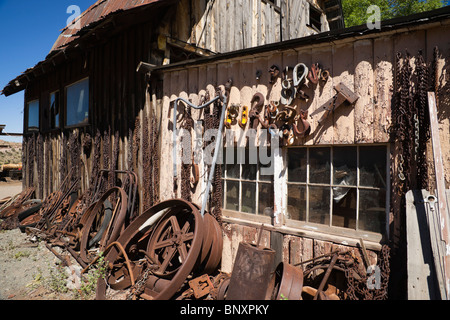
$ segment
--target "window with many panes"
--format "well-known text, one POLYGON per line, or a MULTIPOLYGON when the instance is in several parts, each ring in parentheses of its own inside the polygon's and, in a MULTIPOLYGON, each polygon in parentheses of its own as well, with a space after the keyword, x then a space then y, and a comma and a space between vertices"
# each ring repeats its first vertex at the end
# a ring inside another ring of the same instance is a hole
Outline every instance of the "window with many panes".
POLYGON ((334 147, 312 147, 290 148, 287 152, 288 159, 287 182, 287 218, 293 220, 324 225, 331 227, 341 227, 355 230, 385 233, 386 225, 386 199, 388 175, 387 164, 387 146, 336 146, 334 147))
POLYGON ((27 104, 27 120, 26 127, 27 131, 35 131, 39 130, 39 100, 35 100, 28 103, 27 104))
POLYGON ((66 87, 66 126, 74 126, 87 124, 89 120, 89 79, 87 78, 66 87))
POLYGON ((227 147, 224 151, 224 160, 222 177, 224 194, 223 209, 253 214, 271 216, 274 202, 273 171, 271 164, 263 165, 256 154, 254 159, 250 157, 248 148, 233 148, 227 152, 227 147))

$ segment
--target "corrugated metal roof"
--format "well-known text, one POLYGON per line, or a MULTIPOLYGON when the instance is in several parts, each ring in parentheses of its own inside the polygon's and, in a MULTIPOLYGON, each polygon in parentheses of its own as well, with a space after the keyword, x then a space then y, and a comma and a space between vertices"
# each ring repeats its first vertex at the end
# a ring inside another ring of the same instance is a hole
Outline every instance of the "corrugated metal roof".
POLYGON ((99 0, 91 6, 82 14, 69 25, 64 28, 52 48, 50 52, 66 47, 71 42, 78 37, 79 32, 93 24, 102 20, 114 13, 120 11, 124 11, 158 2, 163 2, 168 0, 99 0), (78 28, 70 27, 79 22, 78 28))

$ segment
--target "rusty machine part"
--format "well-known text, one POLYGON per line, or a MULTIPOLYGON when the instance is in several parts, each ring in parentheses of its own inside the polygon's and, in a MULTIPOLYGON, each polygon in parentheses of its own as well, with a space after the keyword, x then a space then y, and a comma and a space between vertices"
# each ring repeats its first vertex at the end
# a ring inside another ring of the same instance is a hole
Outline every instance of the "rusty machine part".
POLYGON ((104 258, 113 266, 106 280, 99 280, 97 290, 97 299, 106 299, 106 287, 116 290, 131 289, 131 295, 135 298, 158 300, 169 300, 180 290, 188 276, 193 272, 200 274, 216 269, 220 261, 222 250, 221 240, 222 236, 220 227, 215 219, 208 214, 201 216, 198 206, 181 199, 175 199, 162 202, 152 207, 134 220, 123 232, 117 240, 123 247, 130 262, 131 268, 125 265, 123 255, 113 248, 104 258), (132 286, 130 274, 138 281, 132 286))
POLYGON ((297 116, 298 121, 297 125, 293 124, 293 129, 295 136, 302 138, 308 136, 311 130, 310 124, 307 120, 308 112, 307 110, 300 110, 298 117, 297 116))
POLYGON ((21 208, 23 203, 28 200, 31 199, 33 194, 34 194, 35 190, 34 188, 28 188, 24 190, 15 198, 15 200, 6 207, 0 212, 0 219, 5 219, 9 217, 13 216, 18 212, 22 210, 21 208))
POLYGON ((251 104, 252 105, 249 113, 250 125, 251 128, 256 129, 258 126, 260 122, 260 116, 261 110, 264 105, 265 98, 262 94, 258 92, 252 97, 251 104))
POLYGON ((239 245, 227 293, 227 300, 265 300, 271 279, 272 267, 274 262, 275 252, 274 250, 256 245, 241 242, 239 245))
POLYGON ((268 288, 267 293, 266 299, 271 300, 302 300, 303 280, 303 273, 302 269, 296 267, 290 264, 284 262, 280 262, 274 272, 270 283, 268 288))
POLYGON ((124 190, 118 187, 113 187, 106 192, 96 203, 86 218, 86 222, 81 232, 82 236, 80 242, 80 257, 84 262, 88 263, 92 260, 88 256, 88 251, 94 244, 90 240, 95 238, 99 232, 103 233, 98 238, 100 250, 104 249, 108 244, 115 241, 119 236, 125 221, 128 209, 128 198, 124 190), (112 217, 108 217, 107 210, 104 210, 104 204, 113 193, 119 194, 115 208, 112 213, 112 217))

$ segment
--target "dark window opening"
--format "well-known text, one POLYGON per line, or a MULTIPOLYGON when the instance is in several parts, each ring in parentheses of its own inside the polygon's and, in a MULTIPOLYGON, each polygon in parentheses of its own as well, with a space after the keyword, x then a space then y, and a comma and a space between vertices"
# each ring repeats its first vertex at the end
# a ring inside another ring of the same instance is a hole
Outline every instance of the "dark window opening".
POLYGON ((321 20, 321 15, 322 15, 321 11, 316 8, 311 4, 308 6, 310 7, 309 14, 310 21, 308 26, 314 29, 318 32, 321 32, 322 25, 321 20))
POLYGON ((50 94, 50 110, 49 121, 50 129, 56 129, 60 127, 60 93, 61 92, 57 91, 50 94))

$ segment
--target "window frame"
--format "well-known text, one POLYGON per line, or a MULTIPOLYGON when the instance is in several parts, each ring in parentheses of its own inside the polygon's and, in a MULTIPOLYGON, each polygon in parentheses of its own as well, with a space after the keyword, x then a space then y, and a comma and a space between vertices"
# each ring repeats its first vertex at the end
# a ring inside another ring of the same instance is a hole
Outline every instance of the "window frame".
MULTIPOLYGON (((91 103, 90 99, 91 95, 91 84, 90 77, 88 76, 64 86, 64 108, 63 127, 66 128, 76 128, 88 126, 90 125, 91 117, 91 103), (87 80, 88 82, 88 95, 87 99, 88 103, 88 119, 85 121, 74 124, 69 125, 67 124, 68 118, 68 96, 67 92, 68 88, 87 80)), ((61 117, 60 119, 60 129, 61 127, 61 117)))
POLYGON ((322 31, 323 25, 322 15, 323 17, 323 10, 319 8, 312 4, 313 3, 308 2, 309 6, 308 11, 308 23, 305 25, 319 33, 323 32, 322 31), (317 14, 319 16, 319 20, 313 18, 314 22, 319 23, 318 27, 315 23, 311 22, 312 14, 317 14))
POLYGON ((313 230, 329 234, 341 235, 351 237, 363 238, 378 242, 383 238, 389 236, 389 225, 388 221, 389 217, 390 201, 390 144, 378 144, 360 145, 327 145, 303 146, 286 148, 284 156, 285 160, 285 176, 283 177, 286 190, 283 200, 285 207, 283 214, 284 220, 284 225, 290 227, 298 229, 306 229, 313 230), (362 186, 360 183, 360 148, 382 146, 386 148, 386 175, 385 179, 386 183, 385 194, 386 192, 385 207, 385 230, 381 233, 359 229, 360 208, 359 197, 360 190, 383 190, 381 188, 362 186), (357 173, 356 184, 348 187, 356 190, 357 194, 356 201, 356 215, 355 222, 356 226, 355 229, 333 225, 333 207, 332 203, 333 187, 339 186, 334 184, 333 173, 334 169, 333 156, 333 150, 337 147, 356 147, 356 153, 357 157, 356 168, 357 173), (306 200, 309 196, 309 190, 308 186, 319 187, 328 187, 330 191, 329 220, 328 224, 321 224, 308 221, 309 208, 307 201, 306 210, 306 221, 295 220, 288 218, 288 185, 301 185, 306 187, 306 200), (330 148, 330 184, 318 183, 311 183, 309 180, 310 171, 309 154, 311 148, 330 148), (289 182, 287 173, 288 171, 288 149, 303 148, 307 149, 307 171, 306 182, 289 182))

